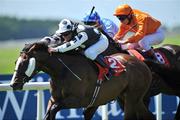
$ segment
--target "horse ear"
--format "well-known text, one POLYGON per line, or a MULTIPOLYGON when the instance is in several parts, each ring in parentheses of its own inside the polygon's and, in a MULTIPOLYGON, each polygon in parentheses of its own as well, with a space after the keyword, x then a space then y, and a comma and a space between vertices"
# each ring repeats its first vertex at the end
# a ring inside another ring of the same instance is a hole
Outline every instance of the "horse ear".
POLYGON ((27 54, 31 54, 33 50, 34 50, 38 47, 35 47, 38 45, 34 44, 33 44, 27 52, 27 54))
POLYGON ((27 44, 25 47, 22 51, 26 53, 28 56, 32 56, 36 58, 38 60, 42 60, 47 58, 45 57, 49 55, 47 48, 49 47, 45 44, 40 42, 36 42, 32 44, 27 44))
POLYGON ((31 44, 25 44, 25 46, 22 50, 22 52, 28 52, 30 48, 35 44, 31 43, 33 44, 29 43, 31 44))

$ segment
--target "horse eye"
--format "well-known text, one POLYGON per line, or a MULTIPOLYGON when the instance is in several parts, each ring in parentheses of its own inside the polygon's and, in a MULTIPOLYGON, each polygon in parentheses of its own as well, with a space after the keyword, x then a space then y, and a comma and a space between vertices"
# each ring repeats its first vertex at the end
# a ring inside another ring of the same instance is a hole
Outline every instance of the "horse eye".
POLYGON ((23 55, 23 59, 28 60, 26 59, 28 58, 26 54, 24 57, 23 55))
POLYGON ((23 60, 27 60, 28 58, 29 57, 25 54, 20 55, 22 56, 23 60))

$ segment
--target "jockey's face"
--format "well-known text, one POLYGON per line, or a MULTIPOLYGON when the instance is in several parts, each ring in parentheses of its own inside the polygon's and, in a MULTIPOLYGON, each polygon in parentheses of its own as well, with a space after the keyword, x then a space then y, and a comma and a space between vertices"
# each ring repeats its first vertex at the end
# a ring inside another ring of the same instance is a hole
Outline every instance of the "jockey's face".
POLYGON ((127 17, 125 20, 121 21, 123 24, 127 25, 129 23, 129 19, 127 17))
POLYGON ((72 35, 73 35, 72 31, 69 31, 61 34, 65 41, 67 42, 71 40, 72 39, 72 35))
POLYGON ((128 15, 119 15, 121 16, 117 16, 117 17, 121 22, 122 23, 126 25, 130 23, 129 22, 128 15))

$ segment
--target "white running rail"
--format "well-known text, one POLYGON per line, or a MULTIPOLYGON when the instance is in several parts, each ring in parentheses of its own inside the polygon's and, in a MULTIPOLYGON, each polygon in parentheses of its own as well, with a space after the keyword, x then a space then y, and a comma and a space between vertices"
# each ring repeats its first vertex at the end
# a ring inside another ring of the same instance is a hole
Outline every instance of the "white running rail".
MULTIPOLYGON (((50 86, 49 82, 29 82, 31 83, 26 83, 23 88, 23 90, 37 90, 37 120, 42 120, 43 116, 42 112, 44 111, 42 109, 43 107, 42 101, 43 97, 42 99, 43 94, 43 90, 48 90, 50 86)), ((158 120, 162 120, 162 114, 161 116, 162 110, 162 95, 160 94, 155 97, 156 101, 155 103, 156 113, 156 119, 158 120)), ((102 108, 102 120, 108 120, 108 112, 107 105, 101 106, 102 108)), ((12 87, 11 89, 10 84, 0 84, 0 91, 7 91, 12 90, 12 87)))
MULTIPOLYGON (((23 88, 23 90, 37 90, 37 120, 42 120, 43 118, 42 112, 44 111, 41 109, 45 107, 43 107, 44 105, 42 103, 43 90, 48 90, 50 86, 49 82, 29 82, 31 83, 26 83, 23 88)), ((13 90, 10 86, 10 84, 0 84, 0 91, 6 91, 13 90)))
MULTIPOLYGON (((162 94, 159 94, 154 97, 155 101, 155 108, 156 116, 156 120, 162 120, 162 94)), ((108 111, 107 104, 100 107, 102 107, 102 120, 108 120, 108 111)))

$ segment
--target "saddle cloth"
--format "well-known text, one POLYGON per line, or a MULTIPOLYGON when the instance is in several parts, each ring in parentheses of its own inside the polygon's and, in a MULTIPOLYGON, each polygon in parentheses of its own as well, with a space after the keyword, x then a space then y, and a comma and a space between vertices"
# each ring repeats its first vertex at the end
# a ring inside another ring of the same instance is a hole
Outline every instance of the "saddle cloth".
MULTIPOLYGON (((155 48, 155 53, 156 57, 161 64, 163 64, 168 67, 170 66, 170 64, 167 58, 164 53, 159 50, 156 50, 155 48)), ((143 55, 144 54, 142 54, 136 50, 134 49, 129 49, 131 50, 127 50, 130 55, 134 56, 138 59, 142 61, 146 60, 145 59, 143 55)))
MULTIPOLYGON (((125 67, 122 62, 111 56, 105 56, 105 61, 108 66, 112 68, 114 72, 113 76, 119 76, 124 70, 125 72, 125 67)), ((99 72, 98 76, 98 80, 104 80, 104 77, 107 73, 108 75, 108 69, 103 67, 96 63, 97 67, 98 65, 99 72)))

